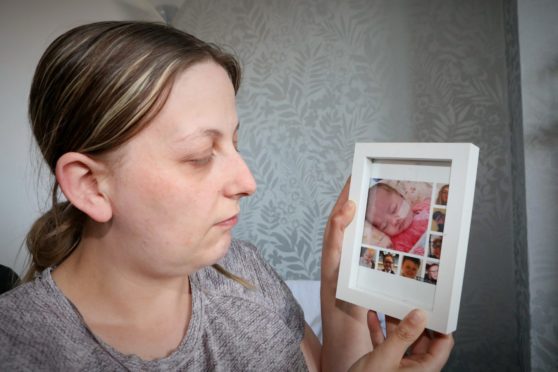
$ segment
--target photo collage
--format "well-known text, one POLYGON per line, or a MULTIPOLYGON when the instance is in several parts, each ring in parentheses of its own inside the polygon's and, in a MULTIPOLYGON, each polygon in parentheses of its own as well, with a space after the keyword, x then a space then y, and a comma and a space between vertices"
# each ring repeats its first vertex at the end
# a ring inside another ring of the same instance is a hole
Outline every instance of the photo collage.
POLYGON ((444 183, 423 182, 372 178, 369 185, 364 221, 363 236, 358 265, 390 275, 399 276, 434 285, 437 284, 439 266, 443 248, 444 226, 450 184, 444 183))

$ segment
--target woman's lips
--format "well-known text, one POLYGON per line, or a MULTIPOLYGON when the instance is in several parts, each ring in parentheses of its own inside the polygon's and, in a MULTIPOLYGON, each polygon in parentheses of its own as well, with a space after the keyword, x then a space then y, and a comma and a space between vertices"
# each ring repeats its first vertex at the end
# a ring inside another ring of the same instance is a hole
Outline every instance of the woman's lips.
POLYGON ((231 228, 233 227, 237 224, 238 220, 238 215, 235 215, 231 217, 216 224, 219 226, 227 228, 231 228))

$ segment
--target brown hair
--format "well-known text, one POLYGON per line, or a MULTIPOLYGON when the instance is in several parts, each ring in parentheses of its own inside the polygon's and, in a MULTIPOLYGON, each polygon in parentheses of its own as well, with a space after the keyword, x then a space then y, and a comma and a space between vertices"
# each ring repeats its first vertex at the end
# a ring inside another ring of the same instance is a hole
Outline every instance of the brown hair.
MULTIPOLYGON (((32 83, 29 99, 29 117, 34 136, 45 160, 53 175, 60 156, 68 152, 76 152, 93 155, 113 150, 127 141, 144 128, 163 106, 175 79, 178 74, 194 64, 207 60, 213 60, 227 71, 237 93, 240 84, 241 70, 235 58, 214 45, 200 40, 189 34, 161 23, 108 21, 88 24, 71 29, 57 38, 47 49, 39 61, 32 83)), ((27 235, 26 242, 32 259, 23 281, 28 281, 45 268, 57 265, 70 255, 79 243, 87 216, 68 202, 59 200, 58 184, 55 179, 52 189, 52 208, 36 221, 27 235)), ((237 278, 220 267, 215 268, 228 277, 237 278)))
POLYGON ((403 264, 405 261, 410 261, 414 263, 417 267, 420 267, 420 263, 421 263, 419 258, 412 257, 408 256, 404 256, 403 261, 402 259, 403 264))

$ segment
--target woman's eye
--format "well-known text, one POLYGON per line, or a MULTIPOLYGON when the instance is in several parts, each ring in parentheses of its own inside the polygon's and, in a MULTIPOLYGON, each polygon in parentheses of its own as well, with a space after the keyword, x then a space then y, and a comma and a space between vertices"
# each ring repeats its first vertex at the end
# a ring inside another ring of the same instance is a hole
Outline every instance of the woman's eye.
POLYGON ((211 155, 209 156, 200 158, 189 160, 189 162, 197 166, 201 166, 206 165, 211 162, 212 158, 213 160, 213 155, 211 155))

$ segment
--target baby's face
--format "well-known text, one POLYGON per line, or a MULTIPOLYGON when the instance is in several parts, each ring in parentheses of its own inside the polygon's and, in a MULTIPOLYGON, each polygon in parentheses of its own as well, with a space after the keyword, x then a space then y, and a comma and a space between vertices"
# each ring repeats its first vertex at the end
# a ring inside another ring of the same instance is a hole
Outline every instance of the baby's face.
POLYGON ((391 237, 396 235, 407 229, 411 225, 413 217, 413 213, 409 202, 396 192, 391 192, 380 188, 376 188, 373 193, 375 196, 373 204, 370 205, 366 212, 366 219, 374 226, 391 237))

